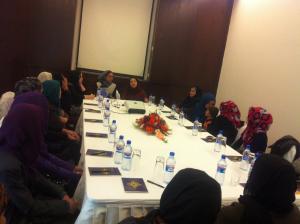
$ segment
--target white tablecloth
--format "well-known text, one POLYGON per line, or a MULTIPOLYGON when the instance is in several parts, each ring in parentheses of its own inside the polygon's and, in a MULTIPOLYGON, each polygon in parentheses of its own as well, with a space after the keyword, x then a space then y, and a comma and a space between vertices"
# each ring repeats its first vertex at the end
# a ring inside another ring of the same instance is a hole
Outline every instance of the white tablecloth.
MULTIPOLYGON (((157 155, 167 158, 170 151, 175 151, 176 165, 175 172, 185 168, 196 168, 204 171, 212 177, 215 176, 217 164, 222 154, 231 155, 240 155, 236 151, 227 146, 225 150, 220 153, 213 152, 214 144, 204 142, 201 138, 207 137, 208 133, 199 132, 198 136, 192 136, 192 131, 178 125, 178 122, 165 118, 173 133, 168 138, 168 143, 165 143, 154 136, 150 136, 133 126, 134 120, 144 115, 124 114, 122 109, 111 107, 112 112, 111 116, 111 120, 116 120, 118 125, 117 136, 124 135, 126 140, 128 139, 132 140, 132 148, 141 150, 142 156, 140 163, 140 167, 134 171, 128 172, 124 171, 118 166, 123 177, 135 177, 144 178, 149 193, 125 193, 120 176, 89 176, 88 167, 114 167, 115 165, 112 158, 107 158, 85 155, 86 149, 98 149, 114 151, 113 144, 108 143, 107 139, 92 138, 84 136, 86 132, 95 132, 108 133, 108 128, 98 123, 89 123, 83 122, 83 131, 82 160, 85 169, 85 173, 78 187, 75 198, 83 200, 81 212, 77 220, 77 224, 97 223, 114 224, 131 215, 138 216, 145 215, 150 210, 158 206, 163 189, 146 182, 146 180, 151 179, 157 155)), ((228 166, 226 173, 225 183, 222 187, 222 203, 225 205, 237 200, 239 196, 243 193, 243 188, 239 185, 233 187, 230 183, 232 170, 236 172, 239 170, 239 163, 235 163, 228 161, 228 166)), ((83 109, 83 121, 87 118, 96 119, 102 119, 103 114, 85 112, 83 109)), ((84 105, 84 108, 98 109, 96 106, 84 105)), ((98 103, 95 101, 85 100, 86 103, 98 103)), ((149 112, 155 108, 146 106, 149 112)), ((189 121, 185 120, 185 125, 192 125, 189 121)), ((163 117, 170 114, 161 113, 163 117)))

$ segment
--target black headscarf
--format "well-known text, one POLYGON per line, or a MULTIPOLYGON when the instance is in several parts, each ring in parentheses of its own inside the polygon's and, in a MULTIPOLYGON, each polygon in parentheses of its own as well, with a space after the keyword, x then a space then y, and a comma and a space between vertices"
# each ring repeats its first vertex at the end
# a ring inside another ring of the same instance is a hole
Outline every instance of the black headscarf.
POLYGON ((98 80, 101 84, 101 87, 103 88, 107 88, 113 83, 109 83, 106 79, 106 78, 108 75, 109 74, 113 72, 109 70, 108 70, 103 72, 98 76, 98 80))
POLYGON ((294 160, 298 159, 300 156, 300 144, 298 140, 293 137, 289 135, 287 135, 277 140, 274 144, 270 146, 271 150, 271 154, 274 154, 279 156, 282 157, 287 153, 288 153, 290 149, 294 146, 296 147, 296 154, 294 160))
POLYGON ((244 195, 239 198, 239 202, 245 206, 244 214, 241 223, 250 224, 272 224, 272 218, 271 214, 283 215, 289 213, 293 208, 293 203, 295 200, 295 193, 297 188, 295 171, 293 167, 290 163, 276 155, 269 155, 265 154, 256 161, 244 190, 244 195))
POLYGON ((191 108, 195 107, 196 103, 200 101, 202 93, 202 91, 199 86, 194 86, 190 88, 195 88, 196 90, 196 95, 194 97, 190 97, 190 95, 188 95, 180 105, 180 108, 191 108))
POLYGON ((69 79, 70 83, 73 85, 76 90, 79 90, 80 89, 79 84, 79 80, 81 73, 78 71, 74 70, 70 72, 69 79))
POLYGON ((177 174, 168 185, 163 194, 160 201, 160 215, 165 222, 169 224, 188 224, 192 223, 213 224, 221 207, 221 189, 218 183, 204 172, 199 170, 189 168, 179 171, 177 174))

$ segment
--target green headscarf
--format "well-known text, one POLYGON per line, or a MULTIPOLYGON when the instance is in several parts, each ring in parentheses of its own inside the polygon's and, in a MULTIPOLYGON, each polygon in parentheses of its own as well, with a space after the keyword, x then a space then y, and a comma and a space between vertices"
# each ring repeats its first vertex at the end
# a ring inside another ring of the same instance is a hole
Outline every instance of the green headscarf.
POLYGON ((60 107, 60 91, 61 91, 60 87, 60 83, 58 81, 54 80, 48 80, 42 83, 43 87, 43 93, 47 98, 50 104, 51 104, 57 107, 60 107))

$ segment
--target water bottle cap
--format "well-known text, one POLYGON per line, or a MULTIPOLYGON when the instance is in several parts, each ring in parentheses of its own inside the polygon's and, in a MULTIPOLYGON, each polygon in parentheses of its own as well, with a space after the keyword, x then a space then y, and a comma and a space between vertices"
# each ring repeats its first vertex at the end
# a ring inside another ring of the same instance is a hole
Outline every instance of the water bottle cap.
POLYGON ((222 134, 223 136, 223 130, 221 130, 220 129, 219 134, 222 134))
POLYGON ((221 158, 221 159, 225 160, 226 159, 226 155, 222 155, 221 158))
POLYGON ((246 145, 246 149, 250 149, 252 147, 250 145, 246 145))
POLYGON ((262 153, 261 152, 257 152, 256 154, 255 152, 255 157, 256 159, 260 157, 261 155, 262 157, 262 153))
POLYGON ((131 140, 127 140, 127 144, 130 145, 131 144, 131 140))
POLYGON ((123 140, 124 138, 123 134, 122 136, 121 134, 119 137, 120 140, 123 140))
POLYGON ((175 155, 175 152, 170 152, 169 156, 170 155, 172 157, 176 156, 175 155))
POLYGON ((116 124, 116 120, 113 120, 112 123, 115 124, 116 124))

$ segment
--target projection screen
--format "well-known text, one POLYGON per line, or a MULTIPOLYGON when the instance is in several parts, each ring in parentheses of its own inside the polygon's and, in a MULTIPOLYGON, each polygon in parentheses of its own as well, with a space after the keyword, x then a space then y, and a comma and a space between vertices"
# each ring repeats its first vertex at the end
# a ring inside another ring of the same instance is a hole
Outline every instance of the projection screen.
POLYGON ((83 0, 80 34, 78 57, 77 64, 78 68, 97 70, 111 70, 117 73, 138 76, 143 76, 147 52, 147 48, 151 19, 153 0, 83 0))

